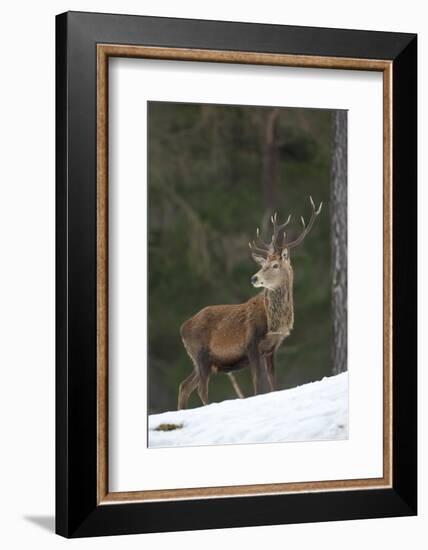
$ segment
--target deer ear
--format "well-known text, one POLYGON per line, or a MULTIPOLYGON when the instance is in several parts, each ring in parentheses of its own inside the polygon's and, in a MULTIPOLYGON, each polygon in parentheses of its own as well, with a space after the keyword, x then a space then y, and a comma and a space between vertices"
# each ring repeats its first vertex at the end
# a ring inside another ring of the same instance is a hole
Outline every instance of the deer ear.
POLYGON ((285 248, 282 250, 281 257, 283 260, 288 260, 289 258, 289 252, 288 248, 285 248))
POLYGON ((252 257, 256 263, 262 266, 266 263, 266 259, 262 256, 258 254, 254 253, 252 253, 252 257))

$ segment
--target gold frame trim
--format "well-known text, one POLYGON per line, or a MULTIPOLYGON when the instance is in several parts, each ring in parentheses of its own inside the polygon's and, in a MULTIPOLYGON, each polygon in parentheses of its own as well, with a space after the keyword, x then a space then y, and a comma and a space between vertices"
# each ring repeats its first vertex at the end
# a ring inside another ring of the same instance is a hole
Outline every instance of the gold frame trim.
POLYGON ((329 57, 175 48, 97 44, 97 246, 97 505, 106 505, 111 503, 231 497, 285 493, 386 488, 392 487, 392 316, 392 72, 393 66, 392 61, 329 57), (353 70, 376 71, 383 72, 383 302, 383 478, 289 483, 261 484, 252 485, 121 492, 109 492, 108 487, 108 61, 109 57, 126 57, 171 60, 249 64, 353 70))

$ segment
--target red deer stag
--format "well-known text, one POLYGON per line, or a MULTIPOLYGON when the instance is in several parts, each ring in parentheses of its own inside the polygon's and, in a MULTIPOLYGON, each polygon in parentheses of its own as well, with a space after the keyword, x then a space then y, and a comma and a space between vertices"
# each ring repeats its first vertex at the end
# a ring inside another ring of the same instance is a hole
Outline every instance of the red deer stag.
MULTIPOLYGON (((312 211, 310 220, 307 226, 302 216, 303 231, 295 240, 288 242, 284 229, 290 221, 290 215, 285 223, 278 225, 276 214, 270 218, 273 225, 273 234, 269 244, 261 240, 257 228, 257 240, 249 244, 253 258, 262 268, 250 279, 254 287, 264 287, 263 291, 243 304, 207 306, 182 324, 180 331, 184 346, 193 363, 193 373, 180 384, 178 400, 178 409, 185 408, 191 393, 197 388, 200 399, 205 406, 208 402, 208 387, 211 374, 219 372, 228 373, 250 366, 255 395, 261 392, 261 376, 266 372, 270 391, 274 390, 275 353, 282 342, 292 331, 294 320, 293 295, 293 271, 290 260, 290 249, 299 245, 310 231, 316 218, 321 212, 322 202, 316 210, 313 200, 310 196, 312 211)), ((236 390, 239 396, 238 389, 232 378, 236 390)))

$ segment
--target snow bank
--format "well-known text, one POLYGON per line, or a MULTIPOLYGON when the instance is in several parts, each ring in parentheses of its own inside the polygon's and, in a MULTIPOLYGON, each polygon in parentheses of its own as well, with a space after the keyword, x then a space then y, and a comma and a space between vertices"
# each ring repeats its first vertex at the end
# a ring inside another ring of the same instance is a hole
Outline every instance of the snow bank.
POLYGON ((348 373, 343 373, 338 375, 291 389, 274 392, 244 399, 230 400, 193 409, 167 412, 149 416, 149 447, 168 447, 273 442, 326 440, 346 439, 348 435, 348 373), (162 424, 183 426, 169 431, 161 431, 155 430, 162 424))

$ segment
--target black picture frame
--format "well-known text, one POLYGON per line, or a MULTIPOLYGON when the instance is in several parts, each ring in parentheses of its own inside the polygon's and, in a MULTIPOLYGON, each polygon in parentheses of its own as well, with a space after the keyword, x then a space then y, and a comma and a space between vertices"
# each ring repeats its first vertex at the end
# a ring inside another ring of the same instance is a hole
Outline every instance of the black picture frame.
POLYGON ((256 24, 74 12, 67 12, 56 17, 56 395, 56 533, 66 537, 76 537, 342 520, 415 515, 417 511, 417 255, 417 35, 410 34, 256 24), (329 491, 218 498, 97 504, 97 403, 96 226, 97 119, 96 114, 96 46, 101 43, 316 56, 329 56, 370 60, 388 60, 392 62, 392 213, 393 217, 392 236, 392 325, 393 479, 391 488, 329 491))

